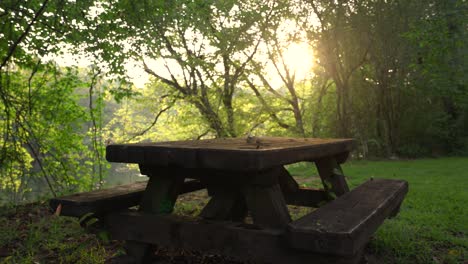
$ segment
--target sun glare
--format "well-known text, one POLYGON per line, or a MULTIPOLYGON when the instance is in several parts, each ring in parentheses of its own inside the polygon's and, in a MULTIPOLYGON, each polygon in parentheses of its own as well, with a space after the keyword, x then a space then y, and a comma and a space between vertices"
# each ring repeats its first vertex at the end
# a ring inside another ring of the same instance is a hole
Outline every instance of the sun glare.
MULTIPOLYGON (((296 83, 302 81, 311 76, 314 62, 313 52, 308 44, 304 42, 298 43, 291 43, 283 52, 284 63, 291 75, 294 74, 296 83)), ((51 60, 55 60, 59 65, 66 66, 76 65, 80 67, 86 67, 92 64, 92 59, 88 57, 65 52, 65 54, 60 56, 50 56, 45 59, 51 60)), ((135 61, 130 61, 125 67, 128 75, 137 87, 142 88, 149 81, 149 77, 139 62, 135 61)), ((266 77, 274 89, 279 89, 285 85, 272 62, 267 63, 265 69, 267 73, 266 77)), ((167 74, 167 70, 164 64, 161 60, 154 60, 148 59, 146 62, 150 68, 156 71, 165 77, 170 78, 167 74)), ((277 64, 283 77, 285 72, 281 61, 278 61, 277 64)), ((178 65, 175 63, 172 65, 168 65, 171 69, 171 71, 177 72, 178 65)))
MULTIPOLYGON (((311 70, 313 66, 313 62, 314 60, 312 51, 308 44, 304 42, 299 43, 293 43, 288 46, 283 52, 284 63, 291 75, 295 75, 296 82, 299 82, 305 79, 311 75, 311 70)), ((279 88, 284 85, 283 81, 272 63, 268 67, 269 77, 274 88, 279 88)), ((277 65, 279 66, 282 75, 286 74, 280 61, 277 65)))
POLYGON ((286 65, 294 72, 295 72, 296 76, 299 80, 306 78, 310 73, 311 69, 313 65, 313 56, 309 46, 307 43, 292 43, 287 49, 284 54, 285 60, 286 65))

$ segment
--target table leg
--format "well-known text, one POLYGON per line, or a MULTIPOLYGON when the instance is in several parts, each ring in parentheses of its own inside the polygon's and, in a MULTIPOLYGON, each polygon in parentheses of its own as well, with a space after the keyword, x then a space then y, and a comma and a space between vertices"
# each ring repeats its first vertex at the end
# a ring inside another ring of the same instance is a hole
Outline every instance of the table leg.
POLYGON ((248 186, 245 191, 245 195, 248 208, 252 216, 254 224, 264 228, 283 229, 292 221, 284 198, 279 185, 277 184, 272 186, 248 186))
POLYGON ((349 192, 349 188, 346 181, 342 171, 341 167, 337 161, 334 157, 329 157, 331 158, 326 158, 314 161, 315 163, 322 181, 324 188, 330 196, 334 198, 342 195, 347 192, 349 192))
POLYGON ((200 216, 206 219, 222 220, 243 221, 247 214, 247 207, 244 199, 240 192, 221 188, 220 187, 213 195, 208 203, 203 209, 200 216))
POLYGON ((284 229, 291 221, 291 220, 282 189, 286 191, 295 191, 298 187, 296 182, 283 167, 277 167, 266 171, 254 173, 250 176, 254 179, 249 184, 244 187, 244 194, 247 206, 252 216, 254 224, 263 228, 284 229))
POLYGON ((211 197, 209 201, 200 214, 201 217, 205 219, 232 221, 243 221, 247 215, 247 207, 242 193, 241 195, 239 177, 238 173, 230 171, 212 170, 203 169, 198 171, 202 183, 207 187, 208 193, 211 197))
MULTIPOLYGON (((168 214, 172 213, 175 203, 183 185, 185 177, 179 173, 177 169, 149 167, 148 166, 140 165, 140 172, 149 176, 149 180, 141 201, 139 210, 146 213, 157 214, 168 214)), ((153 246, 149 244, 133 241, 126 241, 126 247, 127 255, 136 263, 145 263, 150 262, 153 252, 153 246)))
POLYGON ((208 187, 208 192, 212 197, 201 213, 202 217, 208 219, 222 220, 243 221, 249 209, 255 225, 264 228, 284 228, 291 220, 283 194, 282 189, 289 192, 293 192, 298 189, 297 183, 282 166, 264 171, 243 172, 243 173, 228 171, 221 172, 217 170, 216 174, 223 174, 223 178, 215 176, 214 172, 206 171, 205 174, 209 176, 203 179, 208 187))
POLYGON ((292 193, 296 192, 300 189, 298 184, 294 178, 290 174, 283 166, 281 166, 277 168, 279 172, 278 180, 282 191, 284 194, 288 193, 292 193))
POLYGON ((172 213, 174 206, 181 189, 182 185, 184 181, 184 177, 173 176, 169 175, 159 175, 153 174, 152 176, 148 175, 150 178, 142 198, 140 205, 140 210, 145 212, 157 214, 165 213, 166 214, 172 213))

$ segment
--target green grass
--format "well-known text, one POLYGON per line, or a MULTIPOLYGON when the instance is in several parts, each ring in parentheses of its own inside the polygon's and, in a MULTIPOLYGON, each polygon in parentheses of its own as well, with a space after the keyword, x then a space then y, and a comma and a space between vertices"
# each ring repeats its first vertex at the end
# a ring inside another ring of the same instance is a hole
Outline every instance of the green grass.
MULTIPOLYGON (((343 169, 351 188, 355 187, 372 177, 377 178, 402 179, 407 180, 409 184, 409 191, 401 208, 400 214, 395 218, 387 221, 380 227, 370 245, 370 250, 386 263, 464 263, 467 259, 468 241, 467 237, 468 231, 468 158, 441 158, 437 159, 407 160, 403 161, 354 161, 343 164, 343 169)), ((303 177, 317 174, 315 167, 310 164, 302 163, 288 168, 293 175, 303 177)))

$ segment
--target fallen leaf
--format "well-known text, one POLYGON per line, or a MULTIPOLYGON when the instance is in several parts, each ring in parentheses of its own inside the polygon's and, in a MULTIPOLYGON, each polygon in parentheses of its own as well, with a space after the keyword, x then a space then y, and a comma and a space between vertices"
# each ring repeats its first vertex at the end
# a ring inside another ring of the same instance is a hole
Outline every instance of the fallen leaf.
POLYGON ((54 215, 56 216, 60 216, 62 208, 62 204, 59 204, 56 209, 54 215))

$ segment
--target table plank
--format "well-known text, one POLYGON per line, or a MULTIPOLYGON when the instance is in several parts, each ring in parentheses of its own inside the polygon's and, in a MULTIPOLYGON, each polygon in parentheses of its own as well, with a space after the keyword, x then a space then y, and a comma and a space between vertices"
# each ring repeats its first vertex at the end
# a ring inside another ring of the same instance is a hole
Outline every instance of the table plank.
POLYGON ((107 145, 106 159, 111 162, 117 162, 147 164, 162 166, 172 166, 190 168, 226 169, 243 171, 254 170, 261 170, 302 161, 311 161, 325 157, 336 156, 344 156, 354 148, 356 142, 352 139, 326 139, 304 138, 261 137, 253 139, 236 138, 189 141, 179 141, 152 143, 120 144, 107 145))

